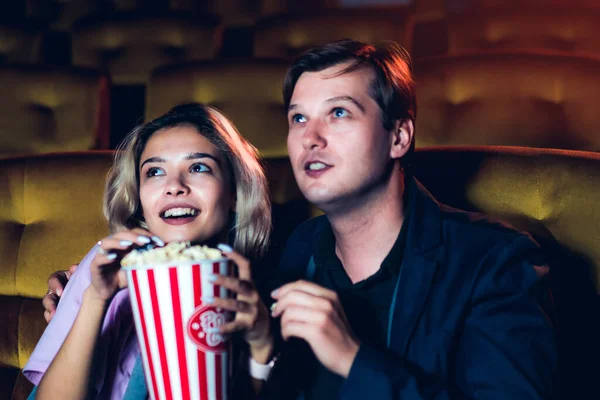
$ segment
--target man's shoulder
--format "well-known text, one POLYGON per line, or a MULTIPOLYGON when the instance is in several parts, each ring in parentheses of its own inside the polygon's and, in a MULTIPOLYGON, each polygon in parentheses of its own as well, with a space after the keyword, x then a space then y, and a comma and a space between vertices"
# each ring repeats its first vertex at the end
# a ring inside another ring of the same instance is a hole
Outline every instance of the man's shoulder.
POLYGON ((440 214, 444 243, 448 248, 453 249, 454 256, 458 258, 466 257, 473 260, 478 259, 482 261, 491 256, 495 258, 500 257, 510 257, 519 254, 534 259, 538 262, 543 262, 542 252, 537 242, 529 233, 517 229, 505 221, 477 212, 469 212, 444 205, 440 205, 440 214))
POLYGON ((440 204, 440 215, 445 232, 461 235, 480 235, 494 239, 499 239, 523 235, 528 236, 526 232, 520 231, 507 222, 489 215, 479 212, 466 211, 442 204, 440 204))
POLYGON ((417 225, 412 231, 417 234, 417 246, 419 242, 440 243, 436 237, 447 244, 458 245, 458 248, 467 248, 471 250, 478 246, 485 248, 490 244, 509 241, 519 238, 527 238, 532 241, 531 237, 527 233, 518 230, 506 222, 482 213, 462 210, 440 202, 416 179, 411 182, 411 207, 413 215, 410 219, 416 218, 411 225, 417 225))
POLYGON ((525 231, 519 230, 509 223, 505 221, 480 212, 465 211, 441 204, 440 207, 440 213, 445 238, 454 236, 458 239, 469 239, 470 242, 478 241, 491 242, 504 242, 518 240, 526 240, 535 243, 532 237, 525 231))

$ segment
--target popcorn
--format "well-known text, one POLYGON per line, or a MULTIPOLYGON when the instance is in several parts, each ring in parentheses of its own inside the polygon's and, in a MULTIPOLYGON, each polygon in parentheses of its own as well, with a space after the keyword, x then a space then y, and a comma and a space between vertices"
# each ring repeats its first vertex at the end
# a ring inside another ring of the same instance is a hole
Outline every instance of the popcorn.
POLYGON ((221 251, 204 245, 196 245, 192 246, 189 242, 172 242, 163 247, 153 248, 143 247, 132 251, 121 260, 122 267, 137 267, 147 265, 153 265, 173 262, 177 262, 197 260, 216 260, 224 258, 221 251))

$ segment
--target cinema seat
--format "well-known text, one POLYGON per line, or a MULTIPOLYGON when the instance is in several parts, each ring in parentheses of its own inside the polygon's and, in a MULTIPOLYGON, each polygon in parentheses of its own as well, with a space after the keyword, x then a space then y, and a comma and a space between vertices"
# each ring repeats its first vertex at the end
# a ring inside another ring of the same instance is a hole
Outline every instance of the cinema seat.
POLYGON ((18 63, 35 64, 41 62, 41 46, 42 36, 41 29, 33 24, 1 22, 0 25, 0 62, 5 63, 18 63))
POLYGON ((509 8, 504 1, 503 5, 480 7, 461 13, 449 14, 448 19, 449 33, 448 40, 449 53, 459 53, 465 50, 482 49, 486 50, 497 49, 545 49, 561 51, 567 53, 584 54, 600 56, 600 39, 597 34, 597 28, 600 24, 600 2, 593 6, 578 5, 565 2, 560 5, 545 4, 531 5, 526 3, 518 5, 512 4, 509 8))
POLYGON ((300 13, 286 14, 269 17, 258 22, 255 27, 254 53, 256 57, 267 57, 294 58, 310 48, 344 38, 351 38, 370 43, 375 43, 387 40, 395 41, 410 50, 410 45, 412 41, 413 21, 413 13, 411 7, 401 7, 388 9, 356 8, 323 10, 315 13, 300 13))
POLYGON ((75 22, 72 37, 72 59, 74 65, 101 67, 109 70, 114 83, 119 85, 146 84, 150 76, 151 71, 157 67, 189 60, 210 59, 215 55, 220 45, 221 33, 218 18, 209 14, 203 16, 187 13, 168 13, 124 12, 86 17, 75 22))
POLYGON ((251 60, 233 60, 195 63, 163 68, 154 72, 148 86, 146 109, 146 120, 157 117, 175 105, 195 101, 212 105, 220 109, 230 118, 245 137, 260 150, 263 157, 277 157, 286 155, 287 124, 281 97, 281 84, 288 66, 286 62, 263 59, 253 59, 251 60))
POLYGON ((418 91, 418 110, 416 140, 417 146, 446 145, 507 145, 600 151, 600 116, 595 105, 600 104, 600 81, 597 76, 600 69, 600 58, 585 57, 544 52, 491 51, 466 53, 460 55, 435 57, 416 61, 415 68, 418 91))
POLYGON ((0 156, 5 156, 10 154, 84 150, 109 148, 109 97, 110 82, 107 75, 97 70, 27 65, 0 65, 0 85, 4 94, 0 103, 0 156))
MULTIPOLYGON (((598 153, 510 147, 436 147, 417 150, 412 165, 415 175, 439 200, 456 207, 487 213, 528 231, 536 238, 546 253, 552 270, 552 282, 559 321, 561 385, 565 399, 597 398, 600 394, 596 385, 594 363, 599 358, 600 272, 600 213, 597 206, 600 202, 600 157, 598 153)), ((46 281, 51 272, 79 261, 97 240, 107 234, 107 225, 101 214, 101 199, 105 176, 113 154, 109 152, 86 152, 82 153, 37 155, 0 160, 0 258, 4 261, 0 266, 0 316, 5 327, 0 334, 0 399, 25 400, 32 387, 19 372, 25 364, 45 326, 40 298, 46 292, 46 281)), ((296 189, 286 158, 267 162, 267 173, 274 201, 279 204, 295 202, 297 207, 283 210, 280 220, 297 222, 297 210, 305 203, 296 189)))

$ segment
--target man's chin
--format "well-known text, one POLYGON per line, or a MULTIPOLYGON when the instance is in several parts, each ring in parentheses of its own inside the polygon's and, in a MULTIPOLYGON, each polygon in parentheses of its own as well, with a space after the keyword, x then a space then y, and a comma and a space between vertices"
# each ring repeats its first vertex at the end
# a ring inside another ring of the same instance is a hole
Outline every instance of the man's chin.
POLYGON ((336 208, 336 198, 332 196, 325 196, 321 195, 321 196, 314 195, 312 196, 305 196, 309 203, 310 203, 315 207, 326 213, 330 210, 336 208))

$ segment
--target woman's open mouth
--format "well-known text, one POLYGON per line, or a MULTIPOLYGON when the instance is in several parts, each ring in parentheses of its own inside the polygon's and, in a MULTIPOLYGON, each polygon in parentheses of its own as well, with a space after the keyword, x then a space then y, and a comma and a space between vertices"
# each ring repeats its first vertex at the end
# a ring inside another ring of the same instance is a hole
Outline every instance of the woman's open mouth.
POLYGON ((198 216, 200 212, 198 209, 185 207, 177 207, 175 208, 170 208, 161 213, 160 216, 164 222, 170 225, 181 225, 186 224, 191 222, 198 216))

